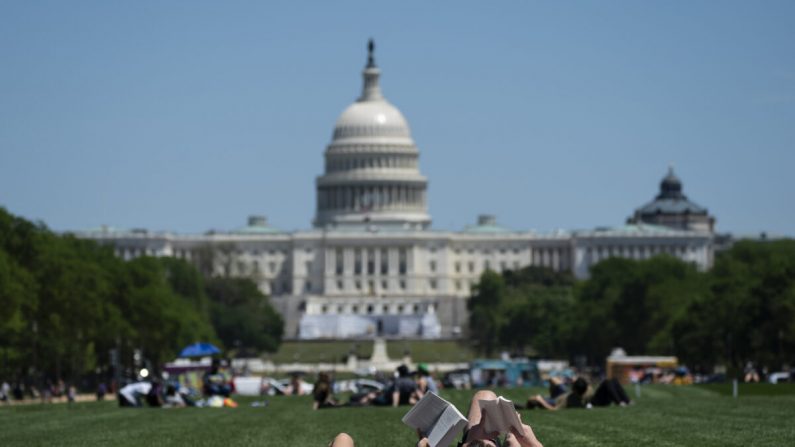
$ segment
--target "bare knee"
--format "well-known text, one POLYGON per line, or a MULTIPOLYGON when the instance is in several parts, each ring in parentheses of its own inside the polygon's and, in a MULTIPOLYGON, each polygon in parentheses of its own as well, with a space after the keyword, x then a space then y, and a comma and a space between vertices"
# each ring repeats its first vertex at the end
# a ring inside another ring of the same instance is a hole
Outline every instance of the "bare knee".
POLYGON ((330 447, 354 447, 354 442, 352 437, 344 432, 337 435, 334 439, 330 445, 330 447))
POLYGON ((493 391, 489 390, 478 390, 473 397, 473 401, 486 400, 496 400, 497 398, 496 394, 493 391))

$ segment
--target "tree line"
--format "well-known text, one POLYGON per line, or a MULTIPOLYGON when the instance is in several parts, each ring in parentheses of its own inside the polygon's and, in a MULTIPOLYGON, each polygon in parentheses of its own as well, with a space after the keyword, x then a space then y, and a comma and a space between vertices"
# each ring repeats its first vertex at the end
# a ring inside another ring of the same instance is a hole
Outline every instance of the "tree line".
POLYGON ((777 240, 773 241, 739 241, 729 250, 717 254, 713 268, 706 272, 698 271, 694 265, 668 255, 662 255, 646 260, 610 258, 592 267, 588 280, 577 281, 568 273, 557 273, 545 268, 532 267, 500 274, 489 270, 482 275, 468 304, 470 312, 470 340, 481 353, 491 355, 499 350, 528 353, 542 357, 577 359, 592 365, 601 365, 614 347, 622 347, 631 355, 675 355, 684 363, 698 370, 709 371, 716 365, 723 365, 738 371, 748 362, 774 369, 795 363, 795 240, 777 240))
POLYGON ((276 351, 280 342, 283 326, 282 319, 251 280, 243 278, 205 277, 191 264, 175 258, 140 257, 127 262, 115 256, 112 248, 95 242, 52 232, 44 224, 31 222, 15 216, 0 207, 0 376, 10 380, 57 378, 73 379, 89 374, 111 374, 111 364, 130 371, 144 360, 155 367, 173 359, 184 346, 197 341, 209 341, 234 352, 276 351))

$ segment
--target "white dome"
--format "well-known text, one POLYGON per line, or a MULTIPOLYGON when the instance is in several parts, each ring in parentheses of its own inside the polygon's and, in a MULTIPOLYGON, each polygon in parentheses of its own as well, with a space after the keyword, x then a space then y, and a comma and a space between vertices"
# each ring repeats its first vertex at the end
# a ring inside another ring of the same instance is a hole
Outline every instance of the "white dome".
POLYGON ((427 212, 427 180, 420 172, 418 166, 419 153, 412 139, 409 126, 401 112, 384 98, 379 86, 380 71, 373 59, 373 41, 368 44, 368 62, 363 72, 364 83, 361 96, 340 114, 335 124, 332 140, 325 153, 325 173, 316 179, 317 195, 317 212, 314 224, 318 227, 329 228, 340 226, 351 226, 357 228, 380 226, 403 229, 426 229, 432 222, 427 212))
POLYGON ((384 100, 377 100, 357 101, 346 108, 336 121, 333 140, 356 137, 401 137, 410 138, 410 129, 402 113, 395 106, 384 100))

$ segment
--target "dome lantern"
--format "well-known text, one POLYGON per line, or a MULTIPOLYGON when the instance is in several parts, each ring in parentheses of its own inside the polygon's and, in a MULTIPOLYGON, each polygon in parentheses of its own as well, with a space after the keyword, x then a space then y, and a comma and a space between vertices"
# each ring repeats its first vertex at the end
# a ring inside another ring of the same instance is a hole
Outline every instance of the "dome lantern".
POLYGON ((669 169, 667 175, 662 180, 660 184, 660 192, 657 198, 662 199, 666 198, 671 199, 687 199, 682 192, 682 182, 674 173, 673 166, 669 164, 669 169))
POLYGON ((380 70, 375 63, 374 56, 374 49, 375 47, 373 39, 370 39, 368 43, 368 61, 363 73, 363 77, 364 81, 362 94, 358 100, 359 102, 370 101, 375 101, 383 99, 380 89, 379 80, 380 74, 380 70))

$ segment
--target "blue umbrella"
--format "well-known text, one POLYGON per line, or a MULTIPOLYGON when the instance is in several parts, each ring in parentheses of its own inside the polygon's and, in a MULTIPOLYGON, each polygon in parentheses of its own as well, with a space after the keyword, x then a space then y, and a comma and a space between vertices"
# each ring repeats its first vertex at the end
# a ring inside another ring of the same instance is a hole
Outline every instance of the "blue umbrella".
POLYGON ((221 352, 217 347, 210 343, 202 342, 197 342, 186 347, 180 352, 180 357, 201 357, 210 356, 221 352))

